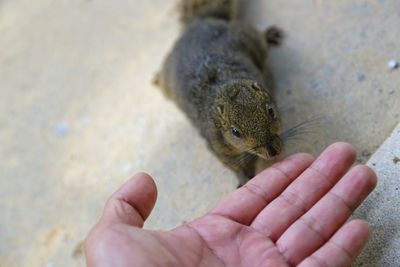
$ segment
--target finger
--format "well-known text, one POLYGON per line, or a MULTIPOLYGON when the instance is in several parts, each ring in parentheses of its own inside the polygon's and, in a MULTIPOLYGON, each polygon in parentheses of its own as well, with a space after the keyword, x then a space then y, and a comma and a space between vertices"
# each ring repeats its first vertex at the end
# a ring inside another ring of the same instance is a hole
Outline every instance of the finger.
POLYGON ((360 253, 368 241, 370 234, 370 228, 364 221, 358 220, 354 220, 345 225, 323 246, 299 264, 299 267, 342 267, 349 266, 360 253))
POLYGON ((358 166, 354 168, 329 192, 313 207, 303 216, 287 229, 277 242, 277 246, 284 255, 291 263, 296 264, 300 262, 306 257, 311 254, 328 241, 331 236, 338 230, 353 212, 376 186, 376 177, 373 171, 369 168, 365 166, 358 166))
POLYGON ((274 199, 297 177, 312 163, 313 157, 310 155, 302 153, 291 156, 282 161, 275 164, 258 175, 242 187, 237 190, 221 201, 211 213, 227 217, 242 224, 248 225, 254 218, 268 203, 274 199))
POLYGON ((315 161, 309 168, 305 171, 277 198, 260 213, 254 220, 251 226, 269 237, 274 241, 278 239, 287 228, 308 210, 324 195, 329 191, 346 172, 355 160, 355 150, 351 145, 344 143, 335 143, 327 148, 315 161))
POLYGON ((101 219, 99 223, 101 224, 120 223, 127 224, 138 227, 142 227, 153 208, 155 204, 157 196, 157 189, 152 177, 144 173, 137 174, 128 181, 118 190, 111 196, 106 205, 101 219))

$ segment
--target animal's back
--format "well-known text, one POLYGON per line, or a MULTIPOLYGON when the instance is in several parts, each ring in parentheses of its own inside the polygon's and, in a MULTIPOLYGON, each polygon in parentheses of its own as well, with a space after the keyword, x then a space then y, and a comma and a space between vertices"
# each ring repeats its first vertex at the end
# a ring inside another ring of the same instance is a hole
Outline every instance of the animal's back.
POLYGON ((208 142, 209 146, 219 159, 237 173, 240 178, 251 178, 254 174, 255 158, 259 156, 266 158, 273 157, 280 153, 282 145, 279 135, 280 129, 280 121, 276 106, 269 92, 269 84, 264 74, 264 65, 267 55, 267 37, 248 24, 232 20, 235 0, 183 0, 182 5, 182 20, 184 24, 183 32, 166 59, 157 80, 166 95, 171 99, 184 111, 208 142))
POLYGON ((167 95, 176 101, 181 108, 187 112, 189 116, 196 123, 200 116, 206 114, 202 111, 208 108, 209 99, 214 97, 220 85, 235 79, 254 79, 263 84, 264 80, 263 71, 267 48, 262 36, 252 27, 242 23, 230 22, 219 19, 209 18, 198 18, 193 20, 187 25, 181 37, 176 43, 172 51, 167 58, 164 64, 161 75, 161 83, 167 95))

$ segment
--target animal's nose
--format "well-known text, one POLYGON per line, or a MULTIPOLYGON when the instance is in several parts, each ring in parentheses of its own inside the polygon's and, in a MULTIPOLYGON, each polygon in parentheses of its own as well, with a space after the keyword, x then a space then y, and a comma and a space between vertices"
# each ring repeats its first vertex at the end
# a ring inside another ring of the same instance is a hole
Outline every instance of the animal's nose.
POLYGON ((266 148, 270 157, 274 157, 280 154, 282 149, 282 143, 278 135, 270 144, 266 146, 266 148))
POLYGON ((270 145, 268 146, 267 147, 268 153, 270 157, 273 157, 278 155, 279 151, 272 146, 270 145))

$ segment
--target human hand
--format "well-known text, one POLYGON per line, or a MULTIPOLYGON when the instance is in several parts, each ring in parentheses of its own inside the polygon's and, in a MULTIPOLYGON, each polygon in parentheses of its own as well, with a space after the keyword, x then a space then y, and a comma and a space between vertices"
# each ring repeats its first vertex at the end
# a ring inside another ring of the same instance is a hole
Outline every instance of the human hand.
POLYGON ((355 209, 376 186, 376 175, 367 166, 357 166, 348 171, 355 160, 355 151, 349 144, 337 143, 330 146, 315 160, 309 154, 298 154, 291 156, 267 169, 221 201, 216 207, 204 216, 170 231, 155 231, 142 229, 144 222, 149 215, 156 201, 157 193, 155 184, 151 177, 145 174, 138 174, 124 185, 108 200, 101 219, 89 234, 85 242, 85 250, 88 266, 116 267, 131 266, 243 266, 247 267, 256 266, 349 266, 365 245, 370 233, 369 227, 364 221, 354 220, 344 224, 355 209))

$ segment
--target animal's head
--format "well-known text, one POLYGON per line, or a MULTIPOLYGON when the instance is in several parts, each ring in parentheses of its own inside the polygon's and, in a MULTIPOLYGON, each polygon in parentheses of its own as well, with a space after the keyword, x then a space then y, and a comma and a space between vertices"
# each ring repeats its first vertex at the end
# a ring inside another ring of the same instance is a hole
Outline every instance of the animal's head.
POLYGON ((272 98, 266 89, 258 82, 246 80, 237 80, 224 86, 220 91, 215 101, 214 110, 217 122, 220 126, 225 142, 233 146, 240 152, 248 152, 256 154, 262 158, 269 159, 278 155, 282 150, 282 142, 280 136, 280 118, 275 104, 272 98))

